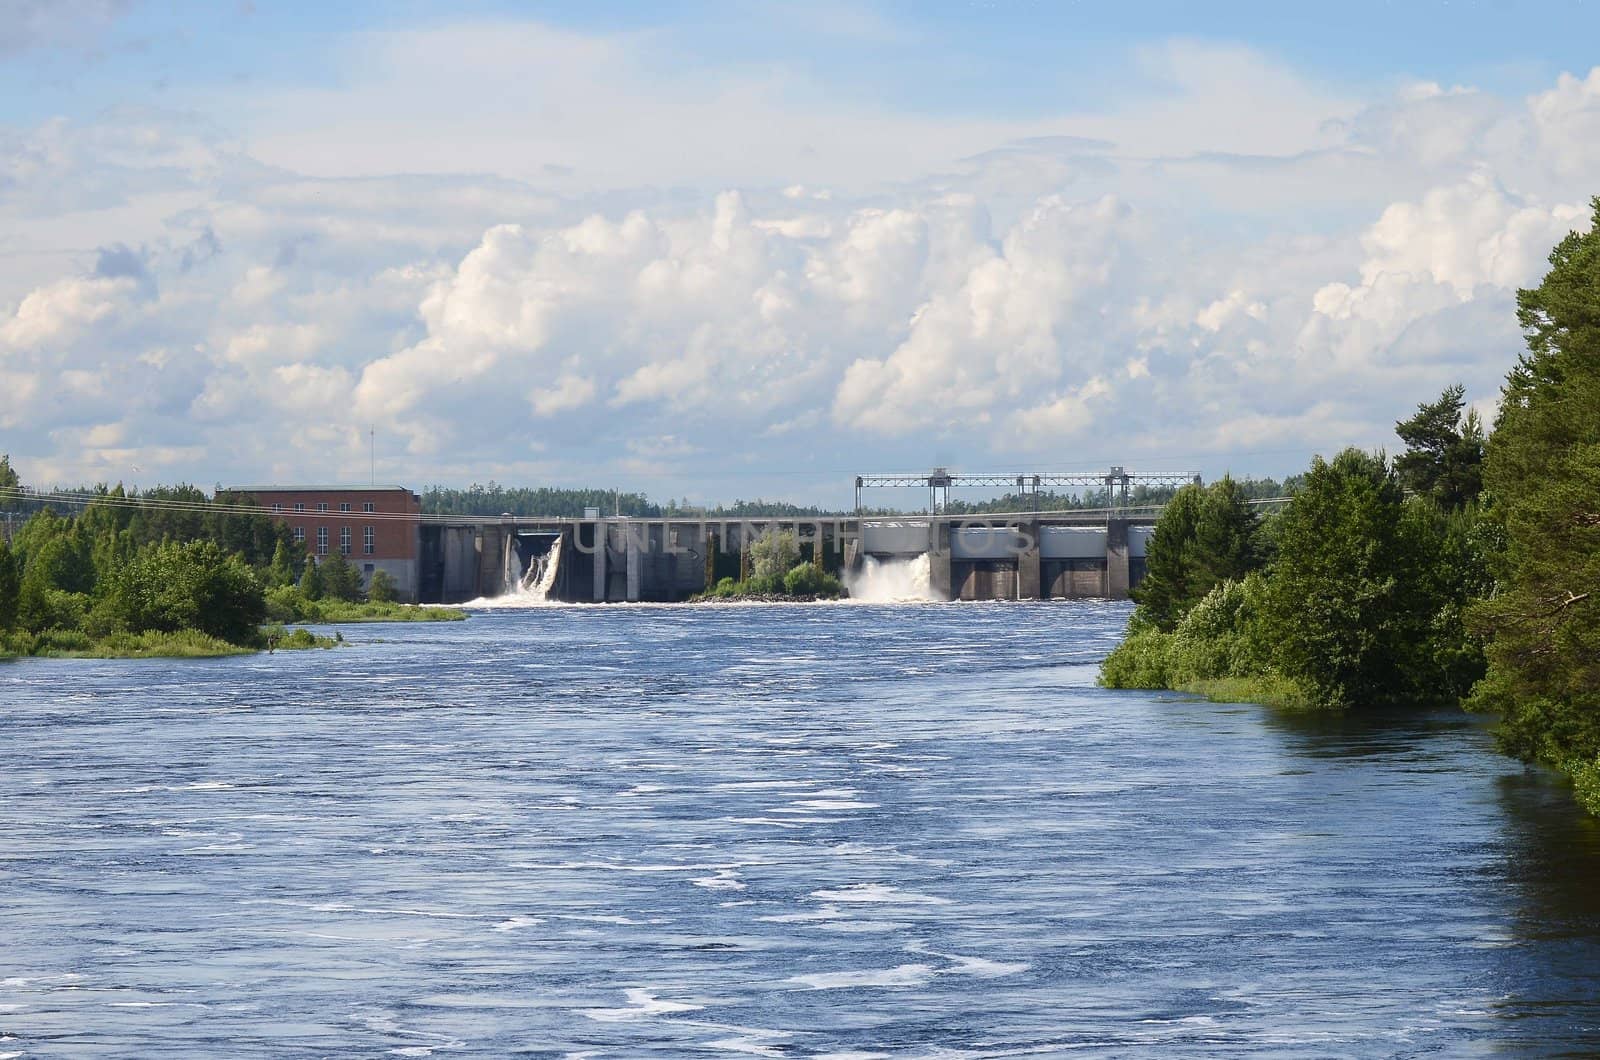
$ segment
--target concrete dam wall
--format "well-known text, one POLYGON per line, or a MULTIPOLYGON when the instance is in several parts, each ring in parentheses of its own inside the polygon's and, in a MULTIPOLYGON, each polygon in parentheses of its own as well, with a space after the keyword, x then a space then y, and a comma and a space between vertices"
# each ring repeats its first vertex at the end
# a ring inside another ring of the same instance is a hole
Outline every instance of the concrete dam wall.
POLYGON ((539 519, 515 517, 451 520, 422 527, 420 595, 425 602, 455 603, 538 591, 538 601, 580 602, 679 601, 710 588, 723 577, 744 578, 750 571, 749 546, 767 532, 794 532, 804 558, 849 578, 869 565, 877 572, 897 564, 926 561, 927 593, 934 599, 959 600, 1124 598, 1143 576, 1146 544, 1153 528, 1153 515, 1119 517, 1101 512, 1010 516, 982 519, 943 517, 711 520, 645 519, 539 519))

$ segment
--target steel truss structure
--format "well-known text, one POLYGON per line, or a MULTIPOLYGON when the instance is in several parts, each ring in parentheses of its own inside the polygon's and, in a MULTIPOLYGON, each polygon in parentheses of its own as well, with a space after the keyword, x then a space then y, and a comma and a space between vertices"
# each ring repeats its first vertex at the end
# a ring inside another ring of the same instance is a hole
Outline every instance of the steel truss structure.
POLYGON ((948 505, 948 493, 951 488, 984 488, 1007 487, 1016 489, 1021 497, 1032 496, 1034 510, 1038 509, 1038 500, 1042 487, 1106 487, 1109 500, 1114 500, 1120 488, 1121 506, 1127 507, 1131 485, 1177 488, 1189 484, 1202 484, 1201 474, 1191 472, 1133 473, 1118 465, 1102 472, 996 473, 957 474, 943 468, 935 468, 929 474, 882 474, 858 475, 855 479, 855 508, 861 510, 861 490, 880 488, 928 488, 930 492, 930 513, 936 513, 948 505))

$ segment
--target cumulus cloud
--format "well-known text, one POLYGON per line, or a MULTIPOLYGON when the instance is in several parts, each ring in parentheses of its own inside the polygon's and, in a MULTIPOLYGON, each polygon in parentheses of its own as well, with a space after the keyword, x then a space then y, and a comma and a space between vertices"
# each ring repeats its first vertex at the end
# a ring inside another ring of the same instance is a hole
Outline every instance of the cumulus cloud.
POLYGON ((1315 449, 1386 442, 1393 419, 1455 380, 1488 402, 1517 348, 1513 291, 1537 279, 1551 243, 1586 220, 1600 127, 1600 73, 1565 77, 1526 100, 1420 82, 1362 102, 1318 88, 1281 64, 1246 49, 1178 42, 1146 50, 1139 71, 1166 90, 1116 99, 1099 111, 1017 120, 934 118, 812 100, 789 83, 756 77, 655 79, 640 40, 583 36, 527 24, 366 35, 354 43, 348 88, 269 93, 271 115, 225 100, 218 109, 244 126, 236 138, 208 117, 139 111, 0 134, 0 423, 23 467, 67 481, 115 477, 330 478, 363 466, 367 428, 379 430, 388 477, 414 482, 476 478, 632 482, 661 492, 729 488, 696 479, 705 468, 873 465, 1122 462, 1284 472, 1315 449), (491 101, 479 117, 400 78, 408 61, 454 71, 491 101), (541 110, 526 101, 563 77, 601 87, 541 110), (523 93, 500 92, 516 73, 539 82, 523 93))

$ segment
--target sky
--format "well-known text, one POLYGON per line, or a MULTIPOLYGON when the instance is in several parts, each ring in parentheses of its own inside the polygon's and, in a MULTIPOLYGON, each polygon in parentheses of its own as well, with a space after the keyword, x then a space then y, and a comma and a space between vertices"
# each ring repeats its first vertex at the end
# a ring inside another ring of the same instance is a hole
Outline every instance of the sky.
POLYGON ((1392 424, 1457 381, 1487 418, 1521 347, 1514 292, 1539 281, 1552 244, 1589 224, 1600 175, 1600 69, 1591 68, 1600 4, 1357 0, 1340 5, 985 0, 963 3, 256 3, 0 0, 0 449, 33 485, 364 481, 613 487, 702 504, 761 497, 844 505, 856 473, 1081 471, 1102 468, 1285 476, 1348 445, 1396 448, 1392 424))

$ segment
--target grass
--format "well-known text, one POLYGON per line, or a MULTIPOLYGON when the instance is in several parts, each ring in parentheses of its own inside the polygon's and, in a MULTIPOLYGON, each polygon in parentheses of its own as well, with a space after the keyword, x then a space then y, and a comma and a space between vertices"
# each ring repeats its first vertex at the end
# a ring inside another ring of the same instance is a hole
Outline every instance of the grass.
POLYGON ((346 643, 341 635, 329 636, 319 636, 304 628, 286 629, 282 625, 263 628, 269 650, 331 649, 346 643))
POLYGON ((425 622, 460 621, 467 618, 467 613, 458 609, 378 602, 353 603, 339 600, 324 599, 297 603, 292 621, 300 623, 327 624, 344 624, 390 622, 425 622))
POLYGON ((37 634, 15 633, 4 644, 8 657, 25 656, 56 658, 103 659, 144 658, 207 658, 251 654, 257 649, 230 643, 194 630, 174 632, 114 633, 101 638, 92 638, 80 631, 52 630, 37 634))
POLYGON ((1276 675, 1260 675, 1248 677, 1226 677, 1179 682, 1173 690, 1198 695, 1217 703, 1253 703, 1291 712, 1306 712, 1319 709, 1294 682, 1276 675))
MULTIPOLYGON (((198 658, 212 658, 253 654, 263 647, 235 644, 195 630, 168 632, 147 631, 139 633, 118 632, 94 638, 82 631, 55 629, 37 633, 17 632, 0 637, 0 659, 15 659, 23 657, 77 659, 198 658)), ((332 648, 345 642, 341 636, 318 636, 305 629, 285 630, 280 626, 264 628, 262 636, 274 638, 271 647, 277 650, 332 648)))

